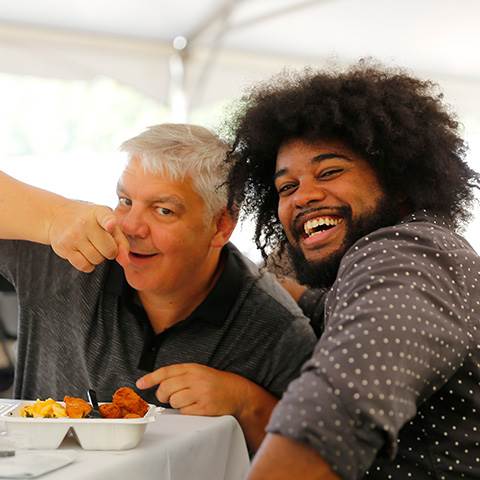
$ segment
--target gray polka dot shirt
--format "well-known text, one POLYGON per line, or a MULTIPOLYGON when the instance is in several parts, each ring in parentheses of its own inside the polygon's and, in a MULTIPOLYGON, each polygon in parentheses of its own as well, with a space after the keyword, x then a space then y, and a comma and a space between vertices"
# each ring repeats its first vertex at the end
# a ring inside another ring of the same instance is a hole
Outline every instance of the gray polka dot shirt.
POLYGON ((267 431, 290 437, 313 447, 342 479, 428 479, 449 480, 480 478, 480 316, 479 257, 464 239, 447 228, 440 219, 422 212, 410 216, 398 225, 378 230, 358 241, 342 259, 337 278, 325 301, 325 330, 317 345, 312 358, 304 365, 301 376, 291 384, 274 411, 267 431))

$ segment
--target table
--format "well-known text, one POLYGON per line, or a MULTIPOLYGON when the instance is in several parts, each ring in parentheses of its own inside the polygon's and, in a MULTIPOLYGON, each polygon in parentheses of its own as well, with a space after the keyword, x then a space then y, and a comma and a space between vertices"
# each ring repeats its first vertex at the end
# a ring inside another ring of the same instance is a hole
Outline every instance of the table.
POLYGON ((226 480, 244 480, 249 466, 249 458, 243 433, 236 419, 230 416, 212 417, 189 416, 177 414, 163 413, 158 416, 156 421, 148 425, 144 436, 139 446, 132 450, 116 451, 87 451, 80 448, 73 438, 66 438, 58 451, 74 452, 76 457, 74 462, 53 472, 40 476, 41 480, 84 480, 88 479, 115 480, 226 480))

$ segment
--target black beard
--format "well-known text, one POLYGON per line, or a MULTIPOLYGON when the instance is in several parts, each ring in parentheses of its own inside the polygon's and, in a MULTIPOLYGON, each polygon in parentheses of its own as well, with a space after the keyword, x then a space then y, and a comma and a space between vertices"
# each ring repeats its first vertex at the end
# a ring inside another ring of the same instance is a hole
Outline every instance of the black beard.
POLYGON ((314 288, 330 288, 333 284, 336 278, 341 260, 349 248, 358 240, 363 237, 380 228, 393 225, 398 222, 401 218, 397 209, 393 207, 394 203, 384 195, 379 201, 375 209, 353 220, 350 207, 341 210, 345 213, 343 220, 346 230, 346 234, 343 243, 337 250, 321 261, 308 261, 299 247, 293 246, 287 242, 287 252, 289 253, 298 281, 302 284, 314 288))

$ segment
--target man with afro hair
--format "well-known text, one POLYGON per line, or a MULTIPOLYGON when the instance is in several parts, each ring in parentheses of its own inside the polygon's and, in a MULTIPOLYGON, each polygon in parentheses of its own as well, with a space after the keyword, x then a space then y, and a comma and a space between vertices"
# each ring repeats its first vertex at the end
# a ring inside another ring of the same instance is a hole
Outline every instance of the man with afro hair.
POLYGON ((285 74, 255 88, 244 97, 230 127, 235 142, 230 157, 233 167, 229 177, 230 202, 243 204, 244 213, 256 219, 255 241, 265 258, 290 259, 299 283, 328 291, 322 300, 323 328, 312 358, 304 365, 301 376, 293 381, 274 411, 267 428, 269 432, 253 464, 249 479, 441 479, 480 478, 480 295, 478 255, 459 233, 468 220, 480 177, 465 162, 466 146, 458 131, 458 124, 432 82, 417 79, 401 70, 389 69, 364 61, 343 71, 306 71, 299 74, 285 74))

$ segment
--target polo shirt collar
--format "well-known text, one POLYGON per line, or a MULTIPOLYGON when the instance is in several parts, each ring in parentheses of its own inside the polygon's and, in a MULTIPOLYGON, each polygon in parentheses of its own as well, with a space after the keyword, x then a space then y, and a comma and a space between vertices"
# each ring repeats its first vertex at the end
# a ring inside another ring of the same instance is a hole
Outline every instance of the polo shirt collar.
POLYGON ((115 260, 108 261, 109 266, 108 268, 104 290, 108 293, 118 297, 122 296, 127 287, 131 288, 128 284, 125 277, 123 269, 115 260))
POLYGON ((224 267, 215 285, 206 298, 192 313, 187 319, 198 319, 216 325, 221 326, 225 321, 236 300, 241 288, 245 277, 245 273, 240 264, 236 261, 235 257, 230 249, 227 246, 222 252, 224 267))
MULTIPOLYGON (((246 267, 241 264, 236 258, 232 250, 234 248, 230 244, 223 248, 221 261, 223 261, 224 265, 223 269, 215 285, 206 298, 185 320, 178 324, 193 320, 200 320, 214 325, 221 326, 225 321, 236 300, 246 276, 246 267)), ((110 267, 108 271, 105 286, 105 292, 123 299, 128 309, 134 312, 139 307, 135 290, 130 286, 126 280, 123 268, 115 261, 110 261, 110 267)))

